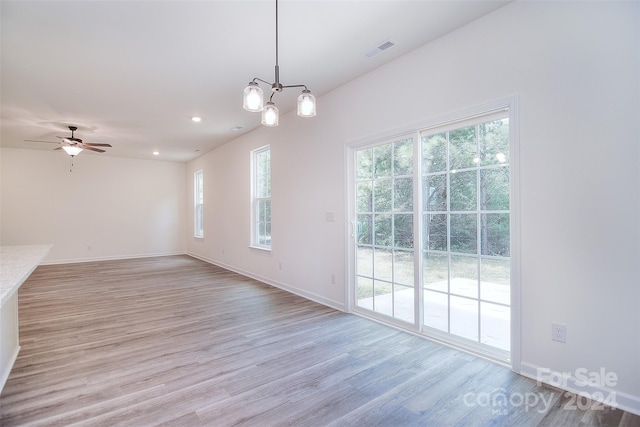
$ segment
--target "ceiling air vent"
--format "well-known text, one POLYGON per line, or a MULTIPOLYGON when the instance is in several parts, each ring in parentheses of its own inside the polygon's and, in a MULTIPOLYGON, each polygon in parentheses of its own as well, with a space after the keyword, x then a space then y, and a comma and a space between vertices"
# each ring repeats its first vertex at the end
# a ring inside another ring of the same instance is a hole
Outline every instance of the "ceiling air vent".
POLYGON ((369 50, 364 53, 364 56, 368 58, 372 58, 373 57, 394 46, 395 46, 395 42, 389 40, 385 42, 374 48, 369 50))

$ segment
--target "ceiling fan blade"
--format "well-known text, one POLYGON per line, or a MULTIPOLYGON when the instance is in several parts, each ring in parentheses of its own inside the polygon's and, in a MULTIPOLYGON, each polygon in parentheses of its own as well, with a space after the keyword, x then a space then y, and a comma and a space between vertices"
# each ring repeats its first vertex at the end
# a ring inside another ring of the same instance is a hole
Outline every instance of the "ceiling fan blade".
POLYGON ((33 142, 46 143, 59 144, 59 142, 51 141, 34 140, 23 140, 26 142, 33 142))
POLYGON ((77 146, 83 149, 96 152, 103 153, 106 151, 101 149, 100 149, 88 146, 89 145, 83 144, 78 144, 77 146))
POLYGON ((103 143, 83 143, 83 145, 97 147, 113 147, 109 144, 103 143))
POLYGON ((59 148, 55 148, 54 151, 57 150, 62 150, 62 147, 57 147, 59 148))

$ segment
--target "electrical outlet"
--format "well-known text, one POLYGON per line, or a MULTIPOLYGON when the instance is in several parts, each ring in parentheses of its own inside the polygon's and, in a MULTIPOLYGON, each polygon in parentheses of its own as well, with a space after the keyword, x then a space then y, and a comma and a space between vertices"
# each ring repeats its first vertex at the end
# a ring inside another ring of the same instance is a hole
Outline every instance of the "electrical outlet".
POLYGON ((282 270, 283 268, 283 262, 281 261, 279 261, 279 270, 282 270))
POLYGON ((331 276, 331 284, 336 284, 336 277, 335 273, 332 273, 331 276))
POLYGON ((559 342, 566 343, 566 325, 557 323, 552 323, 552 340, 559 342))

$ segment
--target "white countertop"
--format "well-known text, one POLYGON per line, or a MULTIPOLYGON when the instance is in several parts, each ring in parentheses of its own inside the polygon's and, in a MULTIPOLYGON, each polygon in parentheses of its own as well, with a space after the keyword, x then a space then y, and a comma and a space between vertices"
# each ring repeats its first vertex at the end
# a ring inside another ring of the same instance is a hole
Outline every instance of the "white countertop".
POLYGON ((46 256, 53 245, 25 245, 23 246, 0 246, 0 307, 12 296, 46 256))

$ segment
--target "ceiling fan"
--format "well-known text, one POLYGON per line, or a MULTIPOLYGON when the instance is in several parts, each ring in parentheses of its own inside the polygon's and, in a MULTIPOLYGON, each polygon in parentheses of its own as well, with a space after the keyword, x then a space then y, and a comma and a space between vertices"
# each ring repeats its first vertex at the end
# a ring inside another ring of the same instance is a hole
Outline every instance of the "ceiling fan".
POLYGON ((78 128, 75 126, 67 126, 71 132, 71 137, 66 137, 56 136, 62 140, 58 142, 51 141, 33 140, 24 140, 27 142, 37 142, 46 143, 61 144, 61 147, 56 148, 55 150, 63 150, 72 157, 78 154, 83 150, 88 150, 104 154, 105 150, 95 147, 113 147, 109 144, 99 143, 85 143, 82 139, 74 137, 74 133, 78 128))

